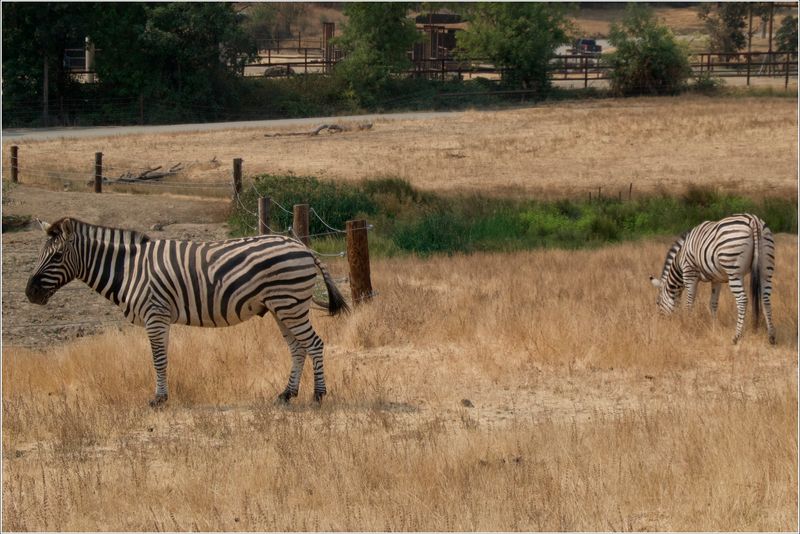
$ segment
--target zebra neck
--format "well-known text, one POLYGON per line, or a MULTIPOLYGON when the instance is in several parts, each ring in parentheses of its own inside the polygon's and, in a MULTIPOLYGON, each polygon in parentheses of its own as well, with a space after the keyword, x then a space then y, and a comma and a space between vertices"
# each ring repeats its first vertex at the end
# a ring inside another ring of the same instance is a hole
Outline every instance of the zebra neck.
POLYGON ((135 259, 137 248, 136 233, 121 230, 90 225, 86 225, 77 232, 80 237, 77 243, 82 265, 80 266, 78 278, 107 299, 117 304, 124 300, 123 293, 125 286, 126 270, 130 269, 131 262, 135 259))
POLYGON ((681 257, 682 249, 677 251, 672 260, 666 268, 662 280, 666 291, 667 291, 674 299, 684 286, 683 271, 681 265, 681 257))

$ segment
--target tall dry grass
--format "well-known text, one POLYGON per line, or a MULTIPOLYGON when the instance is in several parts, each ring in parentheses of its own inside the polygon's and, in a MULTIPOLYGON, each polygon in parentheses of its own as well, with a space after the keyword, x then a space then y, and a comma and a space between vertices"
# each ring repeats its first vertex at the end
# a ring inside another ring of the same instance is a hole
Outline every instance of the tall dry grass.
MULTIPOLYGON (((20 142, 21 181, 58 186, 73 179, 74 190, 85 190, 93 172, 94 153, 101 150, 111 178, 129 169, 183 162, 187 170, 172 181, 199 183, 230 182, 232 158, 243 157, 246 176, 262 173, 312 175, 325 179, 352 180, 388 175, 404 178, 418 188, 445 192, 534 195, 540 198, 586 197, 601 187, 604 195, 627 194, 629 185, 634 183, 634 195, 660 192, 683 193, 688 185, 708 186, 742 195, 796 195, 797 159, 797 100, 789 98, 716 98, 683 96, 672 98, 640 98, 546 104, 531 108, 497 111, 467 111, 432 119, 376 120, 372 130, 311 137, 263 137, 267 133, 311 130, 309 125, 268 129, 263 127, 223 131, 136 135, 20 142), (65 172, 41 176, 48 168, 65 172)), ((8 152, 3 153, 4 168, 8 168, 8 152)))
POLYGON ((3 360, 3 518, 5 528, 19 530, 617 530, 788 530, 797 528, 797 237, 779 235, 773 308, 778 330, 778 346, 768 346, 765 332, 749 330, 738 347, 730 343, 735 323, 733 299, 724 292, 716 325, 705 307, 710 290, 703 286, 697 310, 667 319, 658 317, 647 275, 659 270, 667 240, 625 244, 594 251, 554 251, 382 260, 373 263, 373 282, 381 295, 343 320, 316 315, 313 321, 326 343, 326 370, 330 394, 320 408, 313 403, 308 368, 295 403, 286 408, 272 404, 289 374, 289 354, 272 320, 254 320, 226 330, 175 328, 170 353, 170 401, 166 409, 153 412, 146 405, 154 383, 146 337, 140 329, 108 333, 40 353, 6 347, 3 360))

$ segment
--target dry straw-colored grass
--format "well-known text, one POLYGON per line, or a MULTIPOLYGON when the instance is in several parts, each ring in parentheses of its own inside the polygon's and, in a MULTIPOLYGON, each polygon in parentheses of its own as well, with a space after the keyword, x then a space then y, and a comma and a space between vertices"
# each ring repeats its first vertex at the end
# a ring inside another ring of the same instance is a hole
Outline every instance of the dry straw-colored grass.
POLYGON ((697 310, 666 319, 658 317, 647 275, 659 269, 668 240, 629 243, 593 251, 549 251, 374 261, 373 278, 381 296, 343 320, 316 315, 314 321, 326 344, 326 365, 330 394, 321 408, 312 402, 309 372, 304 378, 299 399, 287 409, 271 403, 287 379, 289 357, 275 325, 265 319, 222 330, 175 328, 170 359, 171 400, 167 408, 154 413, 147 406, 153 375, 144 331, 133 329, 85 339, 41 353, 6 347, 3 362, 3 521, 7 529, 32 530, 317 530, 612 530, 789 530, 797 528, 797 237, 779 235, 774 305, 778 331, 778 346, 768 346, 765 332, 748 330, 740 346, 730 345, 735 319, 732 296, 723 293, 719 322, 713 325, 706 308, 709 289, 703 286, 697 310))
POLYGON ((659 192, 682 193, 688 184, 705 185, 748 195, 778 194, 796 196, 797 126, 797 100, 786 98, 733 98, 677 97, 574 102, 492 112, 467 111, 427 120, 377 120, 371 130, 313 137, 263 137, 267 133, 310 130, 308 125, 269 130, 261 128, 195 133, 122 136, 103 138, 19 142, 23 182, 54 183, 59 188, 74 175, 54 172, 50 178, 31 175, 31 170, 41 173, 48 169, 84 173, 72 186, 83 191, 92 172, 95 151, 103 151, 106 164, 115 168, 107 174, 113 177, 127 169, 184 162, 188 170, 174 180, 203 183, 230 181, 232 158, 243 157, 245 173, 292 173, 341 180, 357 180, 381 175, 398 176, 423 189, 445 192, 534 195, 538 197, 584 197, 601 186, 604 194, 626 193, 633 182, 634 194, 659 192))

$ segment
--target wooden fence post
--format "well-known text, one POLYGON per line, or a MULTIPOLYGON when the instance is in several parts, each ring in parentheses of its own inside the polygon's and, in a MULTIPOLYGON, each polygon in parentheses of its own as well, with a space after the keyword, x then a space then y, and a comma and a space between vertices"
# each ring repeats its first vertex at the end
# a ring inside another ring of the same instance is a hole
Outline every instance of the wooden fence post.
POLYGON ((15 146, 11 146, 11 153, 10 157, 11 169, 11 179, 12 183, 18 183, 18 146, 14 145, 15 146))
POLYGON ((787 51, 786 55, 785 66, 785 90, 788 90, 789 74, 789 68, 790 64, 789 61, 790 55, 787 51))
POLYGON ((632 197, 632 193, 633 183, 631 182, 629 186, 629 190, 628 199, 630 201, 632 197))
POLYGON ((371 283, 368 243, 367 225, 365 220, 354 220, 346 222, 347 255, 349 267, 349 277, 353 304, 357 304, 371 298, 373 294, 371 283))
POLYGON ((260 196, 258 199, 258 214, 259 222, 258 226, 260 235, 265 235, 270 233, 269 223, 270 221, 270 197, 266 196, 260 196))
POLYGON ((304 245, 309 246, 310 242, 309 231, 309 204, 296 204, 293 208, 293 224, 292 228, 296 238, 301 241, 304 245))
POLYGON ((588 66, 589 68, 588 56, 584 56, 584 88, 588 88, 588 66))
POLYGON ((95 164, 94 187, 94 193, 102 193, 102 160, 103 152, 95 152, 95 164))
POLYGON ((234 191, 233 198, 235 202, 241 192, 242 184, 242 158, 235 158, 233 161, 233 185, 234 191))

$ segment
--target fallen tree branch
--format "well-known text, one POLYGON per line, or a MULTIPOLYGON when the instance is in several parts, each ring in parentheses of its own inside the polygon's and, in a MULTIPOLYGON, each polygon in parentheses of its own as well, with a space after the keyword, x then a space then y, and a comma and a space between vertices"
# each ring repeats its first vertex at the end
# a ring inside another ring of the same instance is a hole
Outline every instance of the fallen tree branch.
POLYGON ((372 128, 372 123, 364 123, 356 125, 355 127, 346 125, 332 124, 323 124, 307 132, 298 132, 280 133, 264 134, 265 137, 296 136, 312 136, 319 135, 323 130, 327 130, 330 133, 338 133, 350 131, 357 131, 368 130, 372 128))

